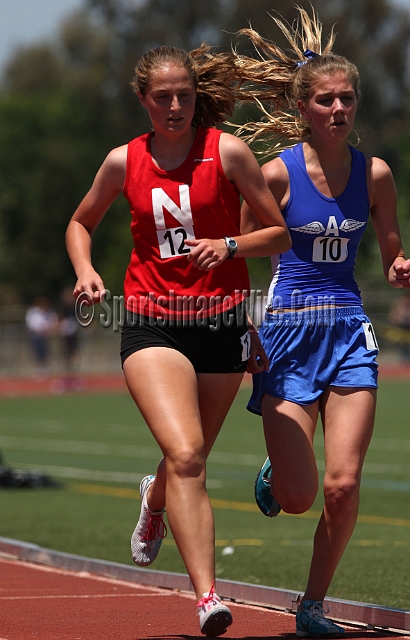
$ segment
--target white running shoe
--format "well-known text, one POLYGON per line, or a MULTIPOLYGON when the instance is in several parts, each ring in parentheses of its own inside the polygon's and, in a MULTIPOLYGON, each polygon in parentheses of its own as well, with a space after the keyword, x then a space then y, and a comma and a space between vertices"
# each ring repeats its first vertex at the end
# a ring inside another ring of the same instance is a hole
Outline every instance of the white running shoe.
POLYGON ((201 632, 208 637, 215 637, 223 634, 232 623, 232 614, 228 607, 222 604, 220 598, 215 592, 213 584, 210 591, 211 592, 204 594, 197 604, 201 632))
POLYGON ((131 546, 132 556, 135 563, 140 566, 146 566, 151 564, 156 558, 159 552, 162 541, 167 536, 167 529, 163 517, 165 509, 159 512, 151 512, 148 506, 146 497, 148 489, 154 480, 156 476, 147 476, 140 482, 140 495, 142 500, 140 516, 136 527, 131 538, 131 546))

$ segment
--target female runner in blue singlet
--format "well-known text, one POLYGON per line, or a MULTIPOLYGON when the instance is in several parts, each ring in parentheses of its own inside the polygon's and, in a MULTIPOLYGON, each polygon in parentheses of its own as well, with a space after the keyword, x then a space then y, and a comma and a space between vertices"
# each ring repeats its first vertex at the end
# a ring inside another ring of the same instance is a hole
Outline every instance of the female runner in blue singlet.
MULTIPOLYGON (((361 296, 354 277, 356 253, 370 213, 380 247, 385 277, 392 286, 410 288, 410 261, 404 257, 396 215, 396 191, 391 171, 382 159, 365 156, 350 145, 348 139, 353 129, 359 97, 359 76, 356 67, 345 58, 332 53, 333 31, 323 52, 321 46, 321 25, 315 13, 312 18, 298 6, 298 27, 289 27, 275 19, 296 54, 292 57, 251 29, 242 30, 262 56, 257 60, 237 55, 238 71, 249 84, 244 84, 243 100, 266 100, 273 109, 264 111, 263 121, 245 124, 248 141, 278 134, 297 143, 263 166, 264 176, 283 213, 292 237, 292 247, 286 253, 272 258, 273 276, 269 291, 267 310, 259 335, 270 362, 270 370, 255 374, 253 392, 248 409, 263 416, 265 438, 269 457, 258 475, 255 494, 259 506, 266 515, 276 515, 281 508, 288 513, 303 513, 313 505, 318 489, 318 473, 313 447, 313 441, 319 414, 323 425, 326 467, 323 486, 324 508, 314 537, 314 547, 307 587, 299 605, 296 618, 296 634, 302 637, 325 637, 343 635, 344 629, 324 616, 323 602, 334 573, 355 526, 358 510, 361 472, 374 424, 377 382, 377 341, 371 324, 363 310, 361 296)), ((244 233, 257 228, 257 222, 246 202, 243 207, 244 233)), ((253 345, 259 344, 256 332, 252 337, 253 345)))

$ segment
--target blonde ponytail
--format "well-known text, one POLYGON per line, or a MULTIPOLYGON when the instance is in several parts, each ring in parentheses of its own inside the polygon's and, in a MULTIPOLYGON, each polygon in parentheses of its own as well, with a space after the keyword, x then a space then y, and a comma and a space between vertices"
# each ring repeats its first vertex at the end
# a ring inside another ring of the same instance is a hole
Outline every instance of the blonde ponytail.
POLYGON ((296 6, 298 16, 294 24, 290 25, 278 18, 270 16, 286 38, 290 46, 290 51, 284 51, 274 43, 263 38, 252 28, 242 29, 237 35, 250 39, 256 53, 255 58, 234 51, 236 74, 239 81, 238 98, 241 103, 255 102, 262 114, 261 120, 254 122, 246 122, 235 132, 249 143, 260 141, 271 144, 278 150, 286 145, 280 139, 299 141, 305 140, 310 134, 309 123, 298 114, 297 101, 307 102, 313 83, 324 75, 331 75, 337 72, 344 72, 351 81, 357 97, 359 98, 359 75, 356 67, 345 58, 332 53, 335 36, 333 27, 328 37, 325 47, 322 49, 322 25, 312 6, 312 17, 301 6, 296 6))

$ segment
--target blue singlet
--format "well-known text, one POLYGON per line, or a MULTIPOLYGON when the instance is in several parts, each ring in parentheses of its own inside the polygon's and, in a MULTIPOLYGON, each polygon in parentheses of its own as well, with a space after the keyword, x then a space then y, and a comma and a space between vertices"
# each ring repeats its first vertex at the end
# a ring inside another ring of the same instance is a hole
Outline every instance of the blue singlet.
POLYGON ((366 157, 351 146, 352 162, 351 174, 346 188, 342 194, 336 198, 329 198, 320 193, 313 183, 306 170, 303 145, 299 145, 286 150, 280 156, 289 171, 290 195, 288 203, 282 211, 291 235, 293 244, 290 250, 279 256, 272 256, 273 277, 268 294, 268 308, 277 309, 285 308, 290 309, 319 306, 323 305, 323 297, 333 297, 332 303, 337 306, 357 306, 362 304, 360 293, 354 275, 354 269, 358 247, 367 224, 369 213, 369 202, 366 178, 366 157))
POLYGON ((270 370, 253 376, 253 393, 248 405, 248 410, 261 414, 261 401, 265 394, 304 405, 314 402, 330 386, 350 388, 377 388, 377 343, 371 323, 363 311, 360 292, 353 274, 358 247, 369 217, 369 202, 366 175, 366 157, 351 146, 352 162, 351 173, 345 191, 336 198, 328 198, 319 192, 307 174, 302 143, 283 152, 281 157, 289 172, 290 196, 283 213, 293 241, 292 249, 273 259, 273 278, 270 288, 266 316, 259 333, 270 363, 270 370))

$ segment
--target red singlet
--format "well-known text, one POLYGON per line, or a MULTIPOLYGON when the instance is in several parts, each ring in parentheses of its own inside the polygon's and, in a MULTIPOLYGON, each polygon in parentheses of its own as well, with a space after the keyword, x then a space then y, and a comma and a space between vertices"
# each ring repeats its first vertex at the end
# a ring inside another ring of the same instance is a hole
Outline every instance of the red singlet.
POLYGON ((188 156, 180 167, 166 172, 153 164, 150 149, 150 142, 154 133, 145 134, 128 143, 127 167, 124 194, 129 201, 132 218, 131 229, 134 245, 124 284, 125 305, 128 310, 138 314, 165 318, 198 315, 207 316, 222 312, 240 303, 249 293, 249 278, 245 258, 228 259, 210 271, 199 270, 186 260, 190 249, 184 243, 185 239, 216 238, 240 235, 240 198, 236 188, 225 176, 220 159, 219 146, 221 130, 198 128, 194 142, 188 156))

